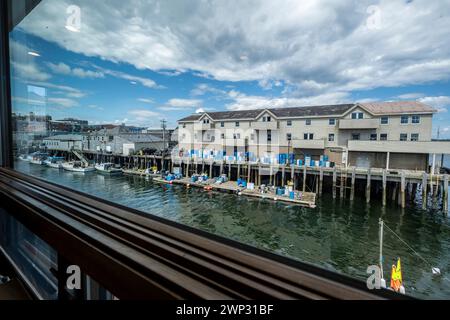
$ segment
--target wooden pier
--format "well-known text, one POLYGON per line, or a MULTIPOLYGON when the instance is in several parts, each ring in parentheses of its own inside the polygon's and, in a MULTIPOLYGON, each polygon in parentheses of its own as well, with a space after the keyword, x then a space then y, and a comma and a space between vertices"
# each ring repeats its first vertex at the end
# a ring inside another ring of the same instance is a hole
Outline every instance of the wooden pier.
POLYGON ((448 212, 448 174, 434 174, 423 171, 379 168, 343 167, 317 167, 292 165, 268 164, 257 162, 247 162, 171 157, 164 157, 152 155, 132 155, 128 156, 96 153, 97 152, 82 152, 87 159, 94 162, 103 161, 111 162, 121 166, 126 174, 133 174, 145 176, 155 176, 151 174, 145 174, 145 169, 156 167, 158 171, 164 170, 172 171, 177 166, 184 177, 189 177, 195 174, 206 173, 210 177, 218 176, 224 174, 232 181, 241 178, 254 183, 256 188, 264 184, 282 188, 290 183, 296 191, 313 193, 319 197, 324 193, 331 193, 333 198, 354 200, 357 195, 363 195, 368 203, 379 200, 383 206, 393 203, 403 208, 414 202, 420 203, 423 209, 439 207, 443 211, 448 212))

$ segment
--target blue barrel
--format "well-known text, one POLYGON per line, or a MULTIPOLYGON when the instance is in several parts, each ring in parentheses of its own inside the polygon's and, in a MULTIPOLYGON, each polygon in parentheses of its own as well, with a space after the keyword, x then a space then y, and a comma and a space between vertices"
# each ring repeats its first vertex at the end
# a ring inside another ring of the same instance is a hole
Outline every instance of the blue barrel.
POLYGON ((295 198, 295 194, 294 191, 290 191, 289 196, 290 199, 294 199, 295 198))

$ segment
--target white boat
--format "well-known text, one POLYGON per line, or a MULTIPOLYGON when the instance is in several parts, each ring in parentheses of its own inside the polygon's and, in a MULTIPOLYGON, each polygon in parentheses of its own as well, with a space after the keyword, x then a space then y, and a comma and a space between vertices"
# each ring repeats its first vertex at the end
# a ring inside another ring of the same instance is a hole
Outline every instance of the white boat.
POLYGON ((43 158, 40 156, 34 156, 30 161, 30 163, 34 164, 43 165, 44 163, 44 158, 43 158))
POLYGON ((68 171, 77 172, 82 172, 82 173, 95 171, 95 168, 90 166, 86 167, 83 167, 82 163, 79 161, 74 161, 72 162, 67 162, 62 164, 63 169, 68 171))
POLYGON ((95 165, 95 169, 101 173, 114 174, 118 174, 122 173, 122 169, 116 168, 114 164, 112 163, 101 163, 95 165))
POLYGON ((19 156, 19 160, 29 162, 32 158, 31 156, 22 154, 22 155, 19 156))
POLYGON ((64 158, 62 157, 50 157, 45 160, 44 159, 44 164, 49 167, 58 169, 62 169, 63 167, 62 165, 64 161, 64 158))

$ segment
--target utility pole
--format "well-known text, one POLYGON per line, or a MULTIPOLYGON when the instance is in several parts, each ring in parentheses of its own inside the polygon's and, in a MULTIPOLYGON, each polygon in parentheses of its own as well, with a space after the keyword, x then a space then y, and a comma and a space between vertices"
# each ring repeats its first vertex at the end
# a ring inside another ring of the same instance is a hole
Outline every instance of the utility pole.
POLYGON ((162 155, 161 164, 161 171, 163 174, 164 170, 164 164, 165 152, 166 146, 165 133, 167 120, 163 119, 161 121, 161 126, 163 130, 163 149, 161 155, 162 155))

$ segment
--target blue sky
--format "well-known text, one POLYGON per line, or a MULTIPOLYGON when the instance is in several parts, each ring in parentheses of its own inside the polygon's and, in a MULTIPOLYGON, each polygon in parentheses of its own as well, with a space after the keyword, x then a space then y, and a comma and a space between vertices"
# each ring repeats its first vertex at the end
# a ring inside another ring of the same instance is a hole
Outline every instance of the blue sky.
POLYGON ((364 101, 417 100, 431 105, 439 110, 434 119, 434 131, 441 127, 441 136, 450 137, 450 117, 446 109, 450 104, 450 50, 447 44, 450 34, 450 5, 445 0, 432 5, 419 1, 362 1, 357 4, 327 3, 320 1, 282 1, 275 7, 271 1, 248 2, 218 1, 214 5, 202 0, 188 7, 181 1, 134 1, 135 10, 129 10, 120 2, 59 1, 49 0, 41 3, 10 35, 13 83, 13 111, 23 113, 31 111, 40 114, 49 114, 56 119, 72 117, 88 120, 92 123, 121 123, 150 127, 159 126, 160 119, 167 119, 170 126, 175 126, 177 119, 198 111, 242 110, 251 108, 284 107, 364 101), (68 17, 67 9, 73 3, 80 8, 81 19, 76 31, 66 29, 68 17))

